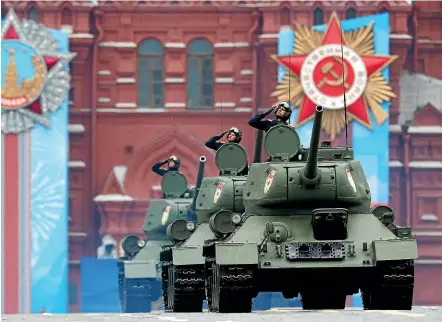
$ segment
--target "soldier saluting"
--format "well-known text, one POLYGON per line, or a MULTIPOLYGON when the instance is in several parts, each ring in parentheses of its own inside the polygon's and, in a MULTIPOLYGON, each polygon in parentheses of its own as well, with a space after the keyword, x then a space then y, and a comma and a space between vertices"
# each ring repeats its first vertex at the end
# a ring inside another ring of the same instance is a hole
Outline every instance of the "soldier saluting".
POLYGON ((227 143, 235 143, 239 144, 242 138, 242 133, 238 128, 234 127, 233 127, 227 131, 223 132, 216 136, 211 137, 205 144, 205 146, 216 151, 222 146, 227 143), (227 134, 227 141, 229 142, 217 142, 223 137, 227 134))
POLYGON ((266 132, 274 126, 279 125, 288 125, 288 121, 292 113, 292 109, 287 102, 280 102, 277 106, 269 109, 262 113, 257 114, 250 119, 248 123, 251 126, 257 129, 262 130, 266 132), (275 113, 275 120, 261 120, 268 115, 274 111, 275 113))
POLYGON ((173 171, 178 171, 178 170, 180 166, 180 159, 173 155, 165 161, 161 161, 153 165, 152 170, 152 171, 161 176, 163 176, 167 173, 173 171), (162 166, 166 164, 167 162, 167 169, 161 169, 162 166))

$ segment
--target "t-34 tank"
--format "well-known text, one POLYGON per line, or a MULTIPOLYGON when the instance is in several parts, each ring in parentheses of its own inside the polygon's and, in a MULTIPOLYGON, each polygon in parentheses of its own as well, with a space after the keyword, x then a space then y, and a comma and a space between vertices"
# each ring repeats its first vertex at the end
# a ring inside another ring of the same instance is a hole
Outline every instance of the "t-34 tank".
MULTIPOLYGON (((219 240, 205 249, 204 254, 214 254, 216 260, 213 264, 212 307, 216 312, 251 311, 251 298, 261 291, 282 292, 285 298, 292 298, 301 293, 303 309, 344 309, 346 296, 362 291, 364 309, 411 309, 414 284, 414 260, 418 257, 416 240, 412 235, 410 227, 399 227, 394 224, 394 211, 384 206, 370 209, 371 196, 370 189, 360 162, 354 159, 352 148, 332 148, 328 141, 318 146, 323 107, 317 106, 311 140, 310 149, 301 149, 299 137, 294 128, 286 126, 277 126, 269 130, 266 136, 264 146, 271 158, 269 162, 251 165, 244 190, 245 213, 235 229, 224 240, 219 240)), ((222 221, 221 228, 228 224, 222 221)))
MULTIPOLYGON (((151 308, 151 302, 161 298, 161 272, 159 262, 159 255, 163 245, 171 245, 166 232, 168 225, 178 219, 189 219, 194 217, 194 211, 190 208, 198 186, 193 190, 189 190, 186 177, 181 173, 176 171, 164 175, 161 182, 161 187, 164 199, 152 200, 148 208, 143 226, 143 230, 145 234, 145 241, 133 235, 128 236, 123 240, 122 245, 125 255, 118 264, 119 270, 119 282, 121 310, 125 313, 150 312, 151 308)), ((199 172, 203 173, 206 157, 200 157, 199 172)))
MULTIPOLYGON (((168 227, 168 235, 175 245, 171 247, 165 247, 161 254, 161 260, 163 264, 163 281, 168 280, 167 285, 163 283, 163 297, 165 310, 179 312, 201 312, 204 298, 206 298, 205 289, 206 278, 208 273, 205 269, 205 260, 203 256, 203 245, 206 240, 222 237, 224 233, 230 233, 233 226, 229 223, 241 221, 240 215, 244 210, 242 194, 246 176, 238 174, 245 173, 248 165, 246 152, 241 146, 235 143, 229 143, 222 146, 217 152, 215 158, 217 167, 220 171, 220 175, 215 177, 199 177, 202 181, 201 187, 196 199, 196 207, 197 223, 181 220, 177 220, 168 227), (212 227, 222 227, 214 233, 212 227), (227 226, 221 223, 227 220, 227 226)), ((210 310, 211 304, 210 291, 209 289, 207 299, 210 310)), ((210 261, 210 257, 205 259, 210 261)))

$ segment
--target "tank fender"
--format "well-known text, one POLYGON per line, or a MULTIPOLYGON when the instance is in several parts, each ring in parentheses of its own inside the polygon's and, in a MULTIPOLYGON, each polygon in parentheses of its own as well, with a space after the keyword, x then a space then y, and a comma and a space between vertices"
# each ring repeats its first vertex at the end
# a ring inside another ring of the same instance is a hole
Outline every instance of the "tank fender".
POLYGON ((408 239, 400 239, 378 240, 374 240, 372 246, 373 246, 375 262, 381 261, 398 260, 412 260, 418 258, 418 252, 417 241, 413 237, 408 239))
POLYGON ((258 243, 226 243, 222 244, 216 243, 215 246, 216 261, 218 265, 245 265, 258 264, 259 260, 258 251, 258 243))
POLYGON ((172 256, 174 265, 195 265, 204 264, 205 260, 203 256, 203 248, 201 247, 195 246, 189 247, 191 246, 185 246, 187 247, 177 248, 173 248, 172 251, 173 255, 172 256))
POLYGON ((125 278, 156 278, 157 276, 157 271, 156 262, 154 261, 125 261, 124 266, 125 278))

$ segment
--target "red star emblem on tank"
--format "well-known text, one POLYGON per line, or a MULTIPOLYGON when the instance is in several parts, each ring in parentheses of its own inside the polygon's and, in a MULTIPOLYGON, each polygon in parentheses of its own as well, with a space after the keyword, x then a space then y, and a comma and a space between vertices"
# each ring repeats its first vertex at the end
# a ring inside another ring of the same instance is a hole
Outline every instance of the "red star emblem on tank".
POLYGON ((223 188, 225 184, 224 182, 220 182, 217 186, 214 196, 213 202, 216 203, 221 195, 223 188))
POLYGON ((300 126, 313 118, 316 105, 322 105, 325 110, 323 124, 323 128, 333 140, 346 123, 340 113, 344 113, 344 91, 346 100, 348 118, 356 120, 371 129, 372 127, 369 111, 370 107, 378 124, 382 123, 388 118, 388 114, 380 105, 383 101, 387 101, 396 96, 380 72, 398 57, 375 55, 373 40, 373 22, 366 27, 348 32, 342 32, 340 22, 337 16, 334 12, 331 17, 325 32, 319 32, 297 25, 294 49, 293 54, 285 56, 272 56, 287 72, 283 80, 277 85, 276 89, 272 95, 280 100, 285 100, 300 108, 296 126, 300 126))
POLYGON ((267 193, 269 190, 273 182, 275 174, 276 174, 276 170, 274 169, 272 169, 268 175, 266 179, 266 181, 264 187, 264 193, 267 193))

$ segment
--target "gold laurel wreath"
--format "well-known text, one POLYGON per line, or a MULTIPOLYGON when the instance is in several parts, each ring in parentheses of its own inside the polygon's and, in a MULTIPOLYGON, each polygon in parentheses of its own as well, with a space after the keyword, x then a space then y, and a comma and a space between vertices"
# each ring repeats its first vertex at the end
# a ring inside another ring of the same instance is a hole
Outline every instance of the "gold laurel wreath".
MULTIPOLYGON (((369 77, 363 97, 366 103, 371 109, 378 124, 380 125, 388 119, 388 113, 379 105, 383 102, 390 102, 396 95, 379 70, 369 77)), ((286 66, 282 66, 286 71, 284 77, 276 86, 271 95, 279 101, 290 101, 293 106, 297 107, 301 107, 305 94, 302 87, 300 79, 297 75, 293 73, 286 66)), ((373 22, 367 26, 356 30, 343 33, 344 40, 347 46, 356 52, 359 56, 368 55, 374 55, 374 45, 373 22)), ((313 30, 295 23, 296 36, 294 43, 293 55, 306 56, 322 45, 323 38, 326 33, 313 30)), ((323 118, 322 127, 330 138, 331 140, 335 140, 337 134, 341 132, 345 125, 345 117, 343 109, 337 110, 329 110, 325 109, 323 118)), ((390 56, 390 63, 396 59, 396 56, 390 56)), ((347 116, 347 123, 354 118, 347 116)), ((367 125, 371 129, 371 122, 367 125)))

